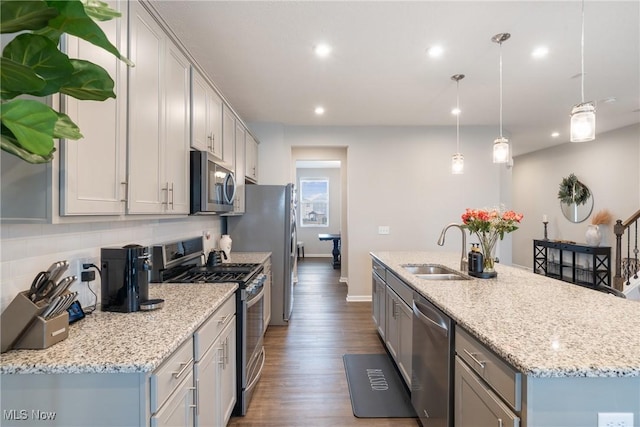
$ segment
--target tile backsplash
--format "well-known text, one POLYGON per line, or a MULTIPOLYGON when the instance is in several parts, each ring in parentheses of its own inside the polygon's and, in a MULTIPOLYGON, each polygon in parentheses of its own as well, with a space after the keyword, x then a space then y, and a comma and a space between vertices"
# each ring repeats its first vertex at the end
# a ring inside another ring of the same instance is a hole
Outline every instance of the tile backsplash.
POLYGON ((91 263, 100 266, 100 248, 105 247, 122 246, 133 243, 145 246, 190 237, 210 235, 206 245, 215 248, 221 234, 223 218, 214 216, 179 218, 181 219, 139 220, 69 224, 1 224, 0 229, 1 238, 0 253, 0 312, 10 303, 18 292, 28 289, 32 280, 38 272, 45 270, 55 261, 66 260, 71 264, 65 275, 78 275, 78 280, 70 289, 79 292, 79 300, 83 307, 93 305, 95 298, 88 286, 100 297, 100 277, 96 271, 96 280, 89 284, 80 282, 80 274, 82 263, 91 263))

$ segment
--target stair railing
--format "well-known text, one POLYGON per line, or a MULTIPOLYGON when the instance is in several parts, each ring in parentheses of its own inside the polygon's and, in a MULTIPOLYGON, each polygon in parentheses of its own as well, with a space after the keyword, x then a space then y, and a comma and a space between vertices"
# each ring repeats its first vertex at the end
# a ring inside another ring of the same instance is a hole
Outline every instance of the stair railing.
POLYGON ((617 220, 614 226, 614 234, 616 235, 615 262, 614 288, 620 291, 622 291, 625 284, 629 284, 632 276, 637 280, 640 267, 638 255, 639 255, 638 242, 638 221, 640 218, 640 210, 639 210, 625 221, 617 220), (623 257, 623 239, 626 233, 626 257, 623 257))

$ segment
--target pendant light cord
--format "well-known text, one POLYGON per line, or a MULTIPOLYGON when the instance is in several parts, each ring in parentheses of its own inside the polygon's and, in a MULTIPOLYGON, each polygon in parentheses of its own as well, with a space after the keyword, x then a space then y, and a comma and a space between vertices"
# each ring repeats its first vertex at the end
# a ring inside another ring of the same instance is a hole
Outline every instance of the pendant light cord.
POLYGON ((585 78, 584 63, 584 30, 585 26, 584 21, 584 0, 582 0, 581 25, 581 103, 584 103, 584 82, 585 78))
POLYGON ((456 107, 457 111, 456 118, 456 143, 457 141, 456 148, 456 153, 460 153, 459 146, 459 118, 460 114, 459 101, 459 80, 457 80, 456 83, 456 107))
POLYGON ((500 83, 499 88, 500 86, 500 137, 502 140, 503 136, 503 87, 502 89, 503 82, 502 84, 503 77, 502 54, 502 42, 499 43, 500 47, 499 72, 500 83))

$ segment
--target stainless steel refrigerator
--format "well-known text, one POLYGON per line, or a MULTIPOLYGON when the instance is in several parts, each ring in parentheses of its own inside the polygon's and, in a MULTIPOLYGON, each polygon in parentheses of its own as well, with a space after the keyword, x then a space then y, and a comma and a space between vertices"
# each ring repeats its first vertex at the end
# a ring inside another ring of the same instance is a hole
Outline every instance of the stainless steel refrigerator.
POLYGON ((272 273, 271 294, 271 318, 270 325, 287 325, 293 309, 293 287, 294 267, 296 259, 296 217, 295 188, 293 184, 285 185, 245 185, 245 213, 239 216, 227 217, 227 232, 232 240, 232 252, 271 252, 272 273))

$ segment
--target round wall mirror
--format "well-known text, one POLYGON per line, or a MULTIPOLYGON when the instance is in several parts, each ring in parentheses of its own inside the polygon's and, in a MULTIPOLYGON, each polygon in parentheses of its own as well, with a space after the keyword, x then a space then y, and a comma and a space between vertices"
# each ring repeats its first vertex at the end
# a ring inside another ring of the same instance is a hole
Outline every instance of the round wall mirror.
POLYGON ((583 183, 572 173, 561 181, 558 196, 560 203, 561 210, 566 219, 574 223, 579 223, 585 221, 590 215, 592 211, 594 203, 591 192, 587 186, 583 183))
POLYGON ((574 203, 568 204, 560 202, 560 206, 563 214, 570 222, 576 223, 580 223, 586 220, 590 215, 592 211, 594 203, 592 195, 582 204, 578 204, 574 203))

